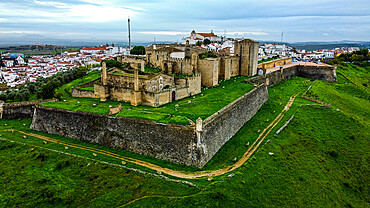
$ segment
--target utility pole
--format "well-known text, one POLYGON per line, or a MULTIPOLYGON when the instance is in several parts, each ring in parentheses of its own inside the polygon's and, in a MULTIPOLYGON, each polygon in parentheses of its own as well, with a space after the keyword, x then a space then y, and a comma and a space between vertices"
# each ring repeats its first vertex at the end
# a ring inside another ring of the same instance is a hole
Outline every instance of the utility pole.
POLYGON ((131 38, 130 23, 130 17, 128 17, 128 31, 129 45, 129 52, 131 49, 131 38))
POLYGON ((283 31, 281 34, 281 45, 283 41, 283 31))

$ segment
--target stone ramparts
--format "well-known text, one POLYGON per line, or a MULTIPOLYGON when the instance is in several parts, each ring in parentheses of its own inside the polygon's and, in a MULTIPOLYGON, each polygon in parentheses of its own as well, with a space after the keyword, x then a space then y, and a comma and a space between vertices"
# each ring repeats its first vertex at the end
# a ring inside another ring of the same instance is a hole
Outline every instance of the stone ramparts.
POLYGON ((335 67, 328 65, 321 65, 311 66, 295 64, 289 66, 283 67, 279 70, 275 70, 269 73, 252 78, 246 81, 250 83, 259 85, 260 84, 265 84, 269 87, 274 85, 280 82, 291 79, 293 77, 298 77, 309 78, 315 80, 320 80, 332 82, 337 82, 336 72, 335 67))
POLYGON ((149 155, 159 159, 167 160, 174 163, 187 165, 202 168, 214 155, 222 146, 226 142, 249 120, 254 116, 259 109, 268 99, 267 87, 262 84, 219 111, 204 121, 201 130, 192 126, 185 126, 173 124, 164 124, 142 119, 127 118, 81 112, 74 112, 66 110, 36 106, 31 129, 76 139, 87 142, 94 143, 141 154, 149 155))
POLYGON ((54 100, 49 100, 33 101, 29 101, 13 103, 3 103, 5 102, 0 103, 0 117, 3 119, 9 119, 11 120, 16 119, 20 119, 31 118, 33 114, 35 105, 46 102, 52 102, 59 101, 56 99, 54 100))
POLYGON ((95 94, 94 91, 84 90, 80 88, 87 87, 95 86, 93 85, 101 78, 97 78, 99 79, 96 79, 87 83, 80 85, 77 86, 72 88, 71 91, 72 92, 71 95, 73 97, 86 97, 95 98, 95 94))
POLYGON ((202 160, 200 166, 202 167, 217 153, 219 149, 241 129, 258 111, 262 106, 269 98, 267 89, 266 85, 262 84, 233 102, 214 114, 203 121, 201 127, 200 127, 198 118, 197 125, 197 137, 198 141, 197 143, 200 149, 201 156, 202 160))

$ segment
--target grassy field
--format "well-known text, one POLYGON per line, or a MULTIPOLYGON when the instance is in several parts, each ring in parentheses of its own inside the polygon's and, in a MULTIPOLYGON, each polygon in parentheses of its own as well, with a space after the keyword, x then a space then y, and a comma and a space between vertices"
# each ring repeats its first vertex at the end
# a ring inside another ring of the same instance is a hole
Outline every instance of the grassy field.
MULTIPOLYGON (((244 94, 253 89, 253 85, 242 82, 247 78, 245 77, 236 77, 226 81, 221 80, 218 88, 203 89, 201 94, 197 95, 170 103, 157 108, 146 106, 139 106, 135 107, 130 105, 130 103, 113 101, 100 102, 100 99, 86 98, 74 98, 64 91, 70 92, 72 87, 82 84, 81 78, 63 86, 57 90, 63 94, 63 100, 60 102, 42 104, 42 106, 65 109, 73 111, 79 111, 103 114, 109 114, 109 106, 116 106, 121 103, 124 109, 116 116, 136 118, 151 120, 162 123, 172 123, 186 125, 190 124, 189 119, 195 122, 199 117, 204 119, 221 109, 244 94)), ((98 72, 94 72, 84 78, 84 83, 88 82, 99 77, 98 72)))
MULTIPOLYGON (((370 207, 369 168, 370 126, 368 122, 370 113, 369 99, 365 90, 352 84, 342 76, 338 75, 339 84, 316 81, 308 95, 332 105, 332 108, 304 105, 313 103, 298 97, 282 121, 265 140, 265 142, 246 164, 231 173, 236 175, 230 178, 226 175, 215 178, 211 182, 206 179, 190 180, 198 187, 191 187, 180 183, 176 183, 126 170, 93 162, 87 159, 73 157, 52 152, 44 148, 54 149, 113 163, 119 162, 109 158, 99 156, 93 157, 90 152, 84 152, 71 149, 65 150, 63 146, 51 143, 43 144, 42 140, 29 137, 25 140, 20 133, 3 132, 4 129, 14 128, 26 131, 31 120, 13 121, 0 120, 0 130, 3 138, 26 143, 25 145, 7 141, 0 141, 0 207, 88 207, 116 207, 123 204, 129 207, 307 207, 370 207), (292 116, 295 116, 291 123, 278 135, 274 133, 292 116), (30 145, 44 147, 39 148, 30 145)), ((270 99, 250 121, 229 141, 222 148, 204 169, 217 169, 233 163, 233 158, 239 158, 247 148, 245 144, 256 139, 259 130, 263 130, 279 113, 292 95, 297 92, 303 93, 313 81, 301 78, 295 78, 269 88, 270 99)), ((172 165, 149 157, 134 155, 130 156, 166 167, 191 171, 196 168, 172 165)), ((38 133, 54 138, 73 141, 69 139, 43 133, 38 133)), ((354 73, 352 82, 362 78, 354 73)), ((92 145, 74 140, 81 145, 92 145)), ((128 165, 149 172, 151 171, 128 165)))
POLYGON ((82 90, 90 91, 94 92, 94 86, 87 86, 89 87, 85 87, 79 88, 82 90))
POLYGON ((0 207, 117 207, 142 196, 150 195, 160 193, 163 195, 180 196, 199 193, 200 189, 179 183, 171 182, 155 177, 138 173, 130 170, 118 168, 99 163, 91 160, 63 155, 40 148, 8 142, 0 141, 0 207))

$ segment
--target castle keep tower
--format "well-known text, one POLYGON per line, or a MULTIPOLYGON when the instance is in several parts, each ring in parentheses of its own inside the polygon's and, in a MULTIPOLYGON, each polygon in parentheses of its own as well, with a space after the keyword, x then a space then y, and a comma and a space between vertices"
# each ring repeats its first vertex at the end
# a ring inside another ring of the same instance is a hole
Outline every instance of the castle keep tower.
POLYGON ((258 56, 259 42, 254 41, 249 39, 245 39, 237 43, 236 41, 234 44, 234 53, 235 55, 240 57, 240 75, 245 76, 253 76, 257 74, 258 56))

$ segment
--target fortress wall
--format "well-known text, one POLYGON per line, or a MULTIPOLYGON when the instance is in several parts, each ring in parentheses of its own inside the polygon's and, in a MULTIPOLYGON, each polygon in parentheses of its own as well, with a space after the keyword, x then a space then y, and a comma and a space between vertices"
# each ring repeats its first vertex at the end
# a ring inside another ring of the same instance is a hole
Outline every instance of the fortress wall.
POLYGON ((292 58, 288 57, 290 58, 283 58, 266 62, 259 64, 258 63, 258 68, 262 68, 267 69, 274 68, 274 67, 286 65, 292 63, 292 58))
POLYGON ((266 76, 263 75, 252 78, 246 82, 258 85, 261 84, 265 84, 269 87, 274 85, 282 81, 288 80, 295 76, 300 77, 309 78, 315 80, 320 80, 332 82, 337 82, 335 67, 327 65, 328 66, 312 66, 298 65, 294 65, 283 69, 283 71, 279 70, 274 71, 266 74, 266 76))
POLYGON ((119 101, 130 102, 131 100, 131 92, 132 90, 130 89, 114 87, 111 87, 110 90, 110 99, 112 100, 119 101))
POLYGON ((170 91, 164 91, 166 92, 159 93, 158 96, 158 104, 161 105, 168 103, 169 103, 171 98, 170 99, 171 94, 170 91))
POLYGON ((177 89, 176 92, 176 100, 182 99, 188 97, 189 97, 189 88, 187 87, 183 87, 185 88, 177 89))
POLYGON ((80 85, 77 86, 72 88, 71 91, 72 91, 71 96, 74 97, 87 97, 94 98, 96 97, 94 92, 92 91, 85 90, 81 90, 80 88, 94 86, 94 82, 95 83, 102 78, 98 78, 98 79, 93 80, 87 83, 80 85))
POLYGON ((254 89, 219 111, 203 121, 203 128, 201 132, 199 132, 198 139, 198 146, 200 146, 200 152, 202 159, 200 165, 202 167, 209 161, 226 142, 230 139, 255 115, 265 102, 269 99, 268 94, 267 87, 264 85, 260 85, 254 89))
POLYGON ((83 90, 76 88, 72 88, 72 97, 86 97, 95 98, 95 94, 94 91, 83 90))
POLYGON ((317 80, 321 80, 331 82, 337 82, 337 79, 335 67, 331 66, 322 66, 318 67, 312 66, 304 66, 300 65, 299 67, 298 65, 298 72, 297 70, 298 76, 302 77, 309 78, 317 80))
POLYGON ((135 153, 149 155, 159 159, 167 160, 174 163, 196 166, 200 159, 193 155, 194 143, 196 140, 194 129, 188 126, 177 125, 173 124, 162 124, 147 120, 118 117, 110 117, 106 115, 95 114, 79 112, 73 112, 65 110, 36 106, 35 109, 31 129, 76 139, 87 142, 125 150, 135 153))
POLYGON ((202 131, 196 131, 195 126, 187 126, 172 124, 162 124, 152 121, 139 119, 118 117, 110 117, 105 115, 71 111, 40 106, 35 107, 31 129, 76 139, 83 141, 125 150, 136 153, 148 155, 175 163, 198 167, 202 168, 228 140, 232 138, 243 125, 254 116, 259 109, 268 99, 267 89, 265 85, 261 85, 246 94, 208 118, 204 120, 202 131))
POLYGON ((54 100, 50 100, 34 101, 30 101, 15 103, 8 103, 10 104, 4 103, 0 104, 0 106, 1 118, 13 120, 14 119, 20 119, 31 118, 33 114, 34 110, 34 106, 40 103, 49 102, 54 102, 59 101, 56 99, 54 100))
POLYGON ((200 59, 198 62, 198 70, 200 71, 201 75, 201 80, 202 86, 209 87, 213 87, 217 85, 218 85, 218 73, 220 65, 219 62, 220 62, 219 59, 200 59))
POLYGON ((142 92, 142 101, 143 103, 141 104, 151 106, 155 106, 155 94, 152 92, 142 92))
POLYGON ((196 75, 198 76, 192 77, 187 78, 187 80, 189 88, 189 95, 191 92, 191 95, 195 95, 201 93, 201 76, 200 76, 196 75))
POLYGON ((228 59, 230 62, 230 67, 231 77, 238 76, 239 74, 239 65, 240 57, 236 56, 232 57, 229 57, 228 59))

